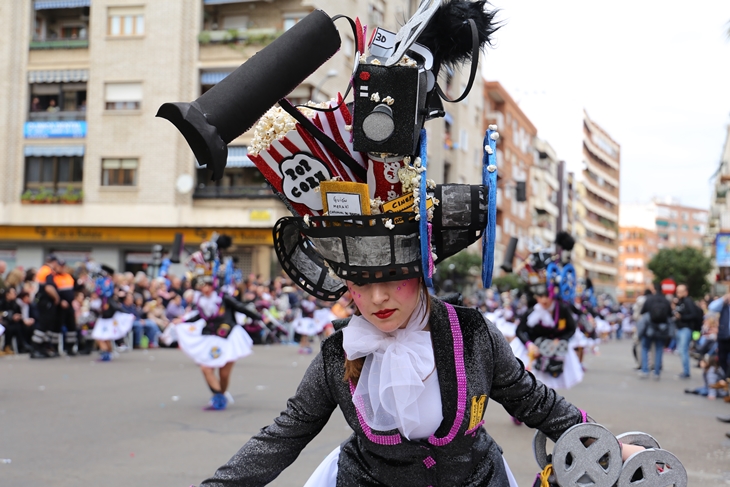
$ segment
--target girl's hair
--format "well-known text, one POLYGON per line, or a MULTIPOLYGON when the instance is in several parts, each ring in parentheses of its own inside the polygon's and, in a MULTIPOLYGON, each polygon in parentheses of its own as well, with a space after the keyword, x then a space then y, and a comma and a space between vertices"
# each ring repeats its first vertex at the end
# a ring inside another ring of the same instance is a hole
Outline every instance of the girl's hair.
MULTIPOLYGON (((345 371, 343 379, 345 382, 352 381, 354 385, 357 385, 359 379, 363 368, 366 356, 352 360, 345 358, 345 363, 344 365, 345 371)), ((426 317, 430 317, 430 304, 431 306, 430 296, 428 289, 423 280, 421 279, 421 289, 426 302, 426 317)), ((359 311, 352 301, 352 304, 355 308, 355 315, 360 315, 359 311)))

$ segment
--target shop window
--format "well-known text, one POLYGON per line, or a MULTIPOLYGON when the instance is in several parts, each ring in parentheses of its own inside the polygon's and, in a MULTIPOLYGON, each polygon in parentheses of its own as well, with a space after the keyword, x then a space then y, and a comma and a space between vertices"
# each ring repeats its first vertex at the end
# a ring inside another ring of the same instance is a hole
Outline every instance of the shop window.
POLYGON ((25 191, 31 191, 46 190, 55 193, 63 193, 70 189, 77 190, 81 190, 83 179, 83 157, 74 156, 76 157, 26 157, 25 168, 25 191))
POLYGON ((108 7, 108 28, 107 32, 109 36, 118 37, 139 36, 144 35, 145 31, 144 12, 142 7, 108 7))
POLYGON ((134 158, 118 159, 107 158, 102 160, 102 186, 136 186, 137 182, 138 159, 134 158))
POLYGON ((138 82, 128 82, 124 83, 105 83, 105 106, 106 110, 139 110, 141 106, 142 96, 142 84, 138 82))

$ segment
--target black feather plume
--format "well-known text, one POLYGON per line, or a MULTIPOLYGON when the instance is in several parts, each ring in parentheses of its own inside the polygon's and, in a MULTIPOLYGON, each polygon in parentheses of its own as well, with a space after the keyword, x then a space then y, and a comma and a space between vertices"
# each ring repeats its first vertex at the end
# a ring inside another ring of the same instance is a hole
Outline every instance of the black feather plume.
POLYGON ((477 28, 480 48, 491 44, 490 36, 500 27, 493 21, 498 10, 486 11, 487 0, 470 1, 466 0, 452 0, 439 7, 434 16, 418 38, 417 42, 429 48, 437 65, 444 64, 453 67, 463 63, 470 59, 472 52, 472 36, 468 19, 473 19, 477 28))
POLYGON ((224 235, 219 235, 216 241, 216 244, 219 250, 224 250, 229 248, 232 244, 232 239, 230 236, 223 234, 224 235))
POLYGON ((563 250, 569 251, 573 249, 575 242, 574 238, 568 233, 564 231, 560 231, 556 236, 555 243, 563 250))

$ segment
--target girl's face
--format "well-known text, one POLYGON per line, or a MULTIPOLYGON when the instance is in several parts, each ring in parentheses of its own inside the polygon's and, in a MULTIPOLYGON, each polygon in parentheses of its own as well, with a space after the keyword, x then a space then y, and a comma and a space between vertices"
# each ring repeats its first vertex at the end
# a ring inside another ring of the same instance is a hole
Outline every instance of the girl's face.
POLYGON ((388 333, 404 327, 417 306, 421 289, 419 277, 410 280, 372 283, 361 285, 346 281, 350 293, 362 316, 381 331, 388 333))
POLYGON ((544 296, 536 296, 536 299, 539 304, 545 309, 549 309, 553 302, 552 298, 546 295, 542 295, 544 296))

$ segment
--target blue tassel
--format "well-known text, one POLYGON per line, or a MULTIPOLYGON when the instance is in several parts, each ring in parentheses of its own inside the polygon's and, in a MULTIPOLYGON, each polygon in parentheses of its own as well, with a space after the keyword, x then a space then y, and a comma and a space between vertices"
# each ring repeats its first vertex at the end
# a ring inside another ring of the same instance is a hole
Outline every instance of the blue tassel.
MULTIPOLYGON (((419 229, 421 253, 421 264, 424 278, 424 282, 429 289, 433 287, 432 275, 429 275, 430 265, 429 259, 431 254, 431 250, 429 246, 428 231, 428 220, 426 207, 427 199, 427 188, 426 184, 427 178, 427 171, 423 171, 420 175, 421 177, 419 191, 419 213, 420 217, 419 224, 419 229)), ((422 129, 420 135, 420 142, 419 155, 422 167, 427 170, 427 139, 426 130, 422 129)))
POLYGON ((483 177, 482 184, 488 187, 488 202, 487 225, 482 237, 482 281, 485 289, 491 287, 494 267, 494 250, 496 235, 497 186, 497 176, 496 139, 492 139, 492 135, 498 132, 489 129, 485 136, 483 145, 484 149, 483 154, 483 177), (491 154, 488 153, 486 149, 488 145, 491 149, 491 154), (488 170, 492 167, 493 171, 488 170))

